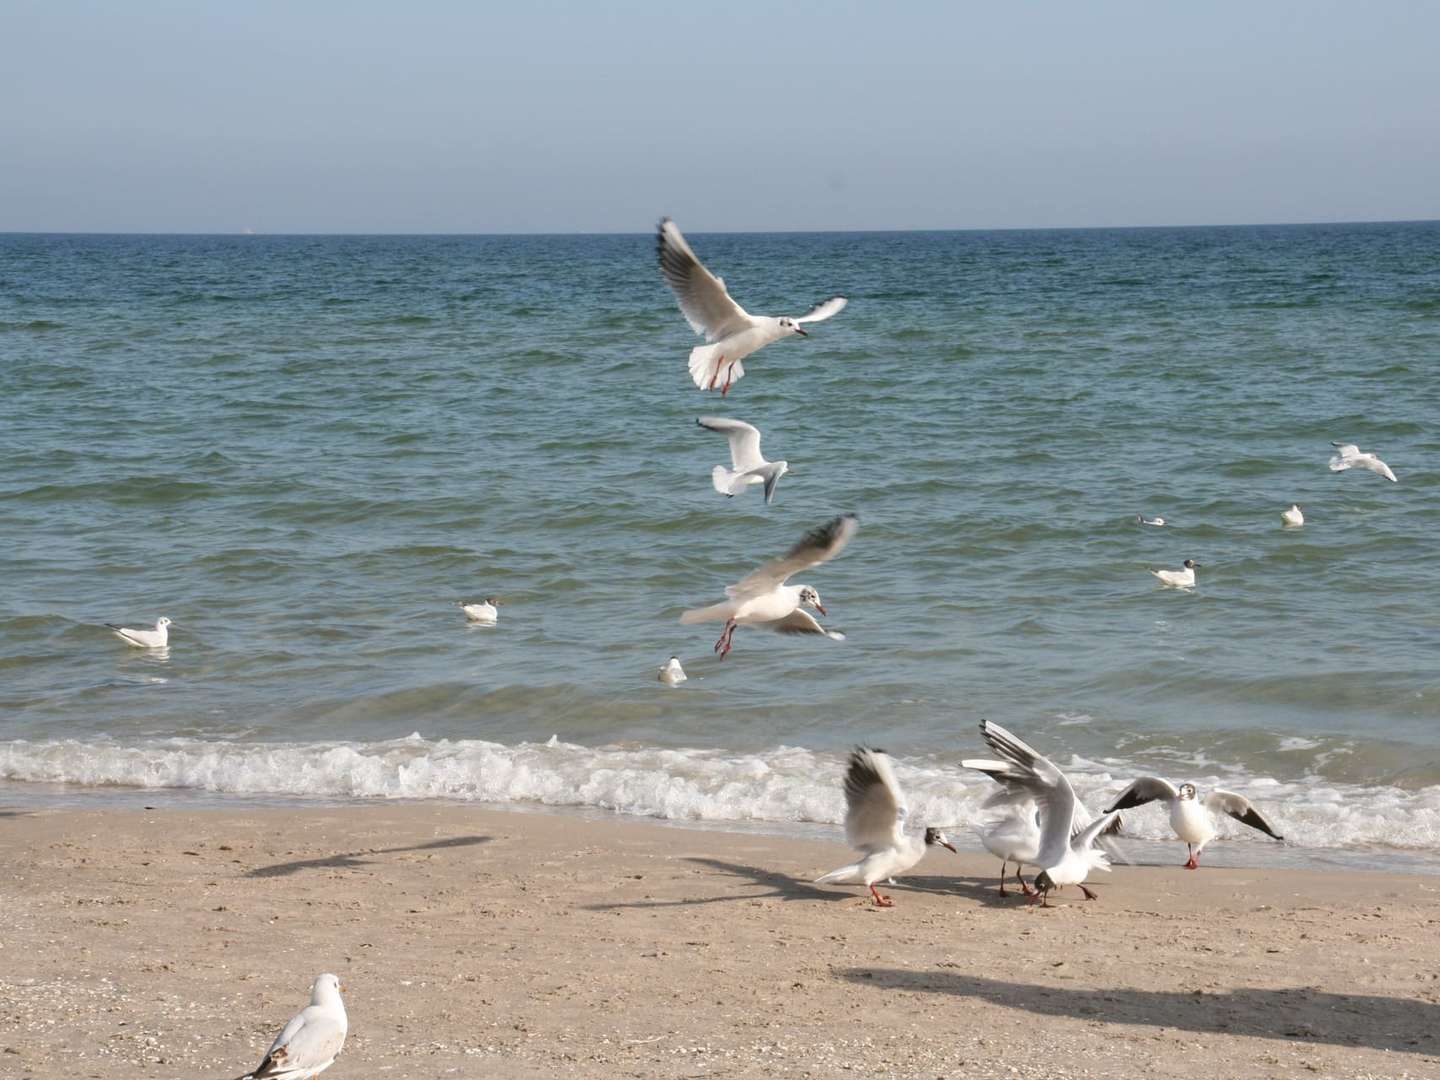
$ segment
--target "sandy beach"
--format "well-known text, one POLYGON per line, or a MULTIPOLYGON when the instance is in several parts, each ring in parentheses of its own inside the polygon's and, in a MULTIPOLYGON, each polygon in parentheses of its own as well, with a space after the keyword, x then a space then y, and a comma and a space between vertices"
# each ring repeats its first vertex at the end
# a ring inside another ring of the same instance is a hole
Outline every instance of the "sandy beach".
POLYGON ((1440 884, 1426 877, 1125 866, 1100 881, 1101 900, 1037 909, 995 895, 992 859, 932 851, 915 876, 889 889, 896 907, 878 911, 853 887, 812 887, 807 880, 845 860, 844 844, 677 828, 642 822, 411 804, 296 810, 6 812, 0 823, 5 876, 0 904, 0 1075, 35 1080, 65 1077, 232 1077, 255 1064, 321 971, 335 971, 345 983, 351 1038, 329 1076, 451 1077, 954 1076, 1420 1077, 1440 1075, 1440 884))

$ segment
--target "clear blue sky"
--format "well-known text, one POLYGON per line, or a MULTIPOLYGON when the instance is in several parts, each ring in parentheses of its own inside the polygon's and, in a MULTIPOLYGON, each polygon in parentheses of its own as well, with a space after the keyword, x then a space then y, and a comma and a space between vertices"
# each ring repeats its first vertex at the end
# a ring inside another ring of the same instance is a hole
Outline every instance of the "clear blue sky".
POLYGON ((785 3, 622 0, 588 3, 338 2, 0 0, 0 231, 520 232, 645 231, 665 212, 691 230, 961 228, 1372 220, 1440 217, 1440 3, 1241 2, 785 3))

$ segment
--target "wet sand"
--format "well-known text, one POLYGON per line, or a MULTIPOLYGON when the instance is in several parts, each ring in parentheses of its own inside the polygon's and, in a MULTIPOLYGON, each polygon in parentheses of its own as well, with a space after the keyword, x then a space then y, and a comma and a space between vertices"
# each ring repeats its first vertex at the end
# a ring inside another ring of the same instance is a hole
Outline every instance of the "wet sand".
POLYGON ((890 893, 896 907, 876 910, 858 887, 812 886, 808 880, 849 860, 837 829, 835 843, 434 804, 319 809, 0 812, 0 1076, 41 1080, 82 1077, 231 1078, 256 1064, 278 1029, 305 1001, 314 975, 333 970, 344 981, 352 1034, 330 1077, 1142 1077, 1440 1077, 1440 880, 1378 873, 1122 866, 1096 880, 1099 902, 1070 895, 1048 911, 996 896, 994 859, 936 851, 890 893))

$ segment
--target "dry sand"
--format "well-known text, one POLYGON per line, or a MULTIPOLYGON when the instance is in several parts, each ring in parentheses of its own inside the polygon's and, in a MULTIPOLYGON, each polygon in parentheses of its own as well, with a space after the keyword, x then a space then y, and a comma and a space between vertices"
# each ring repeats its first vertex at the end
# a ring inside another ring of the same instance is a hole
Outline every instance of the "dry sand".
POLYGON ((327 1077, 910 1077, 1440 1077, 1440 881, 1387 874, 1122 867, 1097 882, 1103 898, 1040 910, 994 894, 994 860, 933 850, 915 876, 888 890, 897 906, 878 911, 853 887, 812 887, 807 880, 848 860, 840 843, 677 829, 656 824, 426 804, 290 810, 0 813, 0 1078, 160 1077, 225 1080, 253 1066, 321 971, 336 971, 346 985, 351 1039, 327 1077))

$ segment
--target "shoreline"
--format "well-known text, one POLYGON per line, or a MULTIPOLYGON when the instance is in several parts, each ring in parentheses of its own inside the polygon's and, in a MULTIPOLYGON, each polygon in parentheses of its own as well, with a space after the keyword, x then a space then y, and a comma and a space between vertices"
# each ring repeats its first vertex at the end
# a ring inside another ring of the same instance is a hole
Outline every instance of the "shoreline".
POLYGON ((936 851, 889 892, 897 907, 875 910, 857 887, 811 885, 809 879, 849 859, 843 842, 675 827, 669 823, 428 803, 328 807, 0 812, 0 854, 10 871, 0 888, 0 1059, 30 1080, 77 1076, 230 1077, 254 1065, 320 971, 335 971, 346 985, 352 1036, 330 1076, 829 1076, 852 1070, 880 1076, 1132 1076, 1175 1071, 1179 1054, 1187 1076, 1422 1076, 1440 1073, 1440 885, 1419 876, 1366 872, 1120 866, 1093 881, 1103 899, 1038 909, 995 895, 995 859, 936 851))

